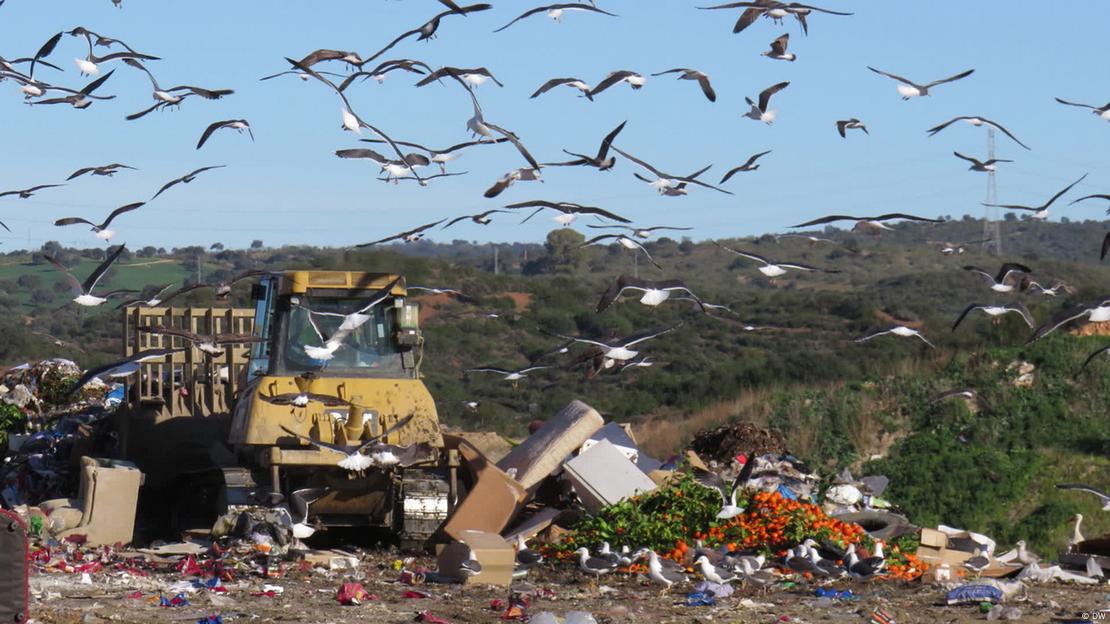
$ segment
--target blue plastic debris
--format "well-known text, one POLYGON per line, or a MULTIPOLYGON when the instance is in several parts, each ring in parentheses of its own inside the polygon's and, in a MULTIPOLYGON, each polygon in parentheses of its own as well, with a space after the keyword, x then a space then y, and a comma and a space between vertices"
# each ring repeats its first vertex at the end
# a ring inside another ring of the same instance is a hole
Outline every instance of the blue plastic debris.
POLYGON ((716 601, 713 595, 707 592, 694 592, 689 594, 688 594, 685 600, 685 605, 689 607, 710 606, 716 606, 716 601))
POLYGON ((215 615, 211 615, 201 618, 197 620, 196 624, 224 624, 221 616, 217 614, 215 615))
POLYGON ((167 598, 165 595, 160 596, 160 607, 171 608, 189 606, 190 604, 184 593, 179 593, 171 598, 167 598))
POLYGON ((990 602, 996 604, 1002 601, 1003 597, 1002 591, 992 586, 986 585, 964 585, 955 588, 948 592, 946 599, 947 605, 964 604, 972 604, 984 602, 990 602))
POLYGON ((855 597, 851 589, 838 590, 820 587, 815 589, 814 594, 820 598, 828 598, 838 600, 853 600, 855 597))

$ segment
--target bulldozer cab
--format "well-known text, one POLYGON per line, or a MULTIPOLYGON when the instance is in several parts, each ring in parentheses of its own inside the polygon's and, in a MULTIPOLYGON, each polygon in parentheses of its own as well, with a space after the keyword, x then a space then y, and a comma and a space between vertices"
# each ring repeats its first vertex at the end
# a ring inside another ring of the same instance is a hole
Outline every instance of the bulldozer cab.
POLYGON ((310 504, 314 521, 331 526, 374 526, 393 529, 414 544, 427 539, 446 516, 456 462, 445 450, 434 401, 419 376, 422 348, 417 305, 407 302, 404 280, 397 275, 350 271, 290 271, 264 275, 252 288, 252 308, 127 308, 123 320, 127 353, 163 347, 186 347, 162 361, 141 365, 139 383, 130 389, 126 406, 120 413, 123 446, 155 484, 171 492, 213 492, 174 507, 226 509, 263 500, 287 500, 291 493, 308 488, 325 493, 310 504), (148 325, 169 325, 198 334, 249 333, 262 339, 250 345, 228 344, 220 355, 205 354, 179 337, 138 331, 148 325), (350 471, 339 462, 370 442, 396 449, 420 449, 406 465, 350 471), (337 398, 341 405, 320 401, 318 397, 337 398))

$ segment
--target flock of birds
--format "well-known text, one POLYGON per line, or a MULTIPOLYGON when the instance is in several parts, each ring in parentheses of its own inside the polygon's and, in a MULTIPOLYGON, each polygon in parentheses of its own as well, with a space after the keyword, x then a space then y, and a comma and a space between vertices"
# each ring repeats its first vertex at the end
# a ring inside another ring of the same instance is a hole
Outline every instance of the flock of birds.
MULTIPOLYGON (((615 126, 594 149, 563 149, 568 160, 540 162, 515 132, 496 123, 483 108, 477 93, 487 83, 504 86, 488 68, 432 67, 416 58, 386 58, 386 53, 405 42, 432 40, 449 23, 491 10, 490 3, 460 5, 452 0, 437 0, 445 9, 369 54, 327 48, 285 58, 288 67, 260 80, 294 79, 319 85, 337 99, 341 127, 367 146, 335 150, 341 160, 370 160, 383 182, 427 184, 468 173, 448 169, 467 150, 504 148, 520 159, 495 178, 483 195, 492 200, 514 185, 543 180, 543 169, 574 167, 606 172, 616 169, 621 158, 634 167, 633 176, 662 196, 681 197, 702 190, 733 194, 723 186, 738 174, 756 171, 771 150, 757 152, 712 183, 701 178, 710 167, 676 167, 691 174, 674 173, 618 146, 628 121, 615 126), (469 102, 470 116, 464 124, 473 137, 441 149, 391 136, 355 111, 347 95, 349 89, 368 80, 383 82, 391 74, 418 75, 417 88, 436 83, 458 86, 469 102)), ((56 33, 33 53, 10 59, 0 57, 0 82, 14 82, 29 106, 67 105, 79 110, 118 96, 104 93, 117 70, 142 72, 149 80, 151 104, 125 117, 132 122, 154 112, 233 96, 235 90, 184 84, 164 87, 152 69, 160 58, 134 49, 122 41, 80 26, 56 33), (82 54, 74 61, 80 75, 91 78, 85 85, 62 86, 52 78, 64 71, 51 61, 63 40, 78 42, 82 54)), ((510 203, 476 213, 443 218, 357 246, 370 247, 392 242, 410 243, 465 221, 485 226, 510 214, 526 214, 524 221, 546 211, 559 227, 568 227, 581 217, 597 221, 586 227, 603 230, 580 245, 614 244, 644 257, 661 272, 665 270, 643 244, 657 232, 690 230, 683 226, 637 224, 630 218, 601 207, 563 201, 531 200, 510 203)), ((227 298, 234 284, 265 272, 247 272, 225 283, 197 283, 174 289, 167 283, 139 291, 98 289, 101 280, 124 251, 120 244, 82 282, 54 257, 45 258, 65 276, 78 306, 100 306, 114 297, 132 296, 119 305, 159 306, 203 287, 227 298)), ((553 97, 557 87, 564 87, 591 101, 622 84, 639 91, 651 77, 669 76, 696 84, 709 103, 719 100, 710 76, 696 68, 676 67, 649 74, 618 68, 592 83, 578 76, 555 77, 541 83, 529 97, 553 97)), ((586 346, 576 363, 589 362, 592 374, 653 365, 641 352, 645 343, 675 332, 677 325, 618 338, 555 335, 564 342, 554 353, 567 353, 575 343, 586 346)), ((1031 328, 1033 342, 1076 320, 1110 322, 1110 294, 1080 305, 1068 305, 1039 325, 1024 304, 1013 300, 970 303, 954 321, 953 332, 972 314, 982 313, 994 318, 1014 312, 1031 328)), ((622 274, 602 294, 595 310, 601 312, 632 292, 648 307, 674 300, 691 303, 705 314, 735 314, 728 307, 706 301, 681 279, 648 279, 622 274)), ((791 17, 806 35, 814 15, 849 16, 853 14, 795 2, 752 0, 697 8, 712 11, 740 11, 732 32, 739 33, 763 19, 777 23, 791 17)), ((996 273, 968 265, 963 269, 982 278, 991 295, 1008 298, 1021 291, 1051 297, 1070 289, 1061 281, 1042 285, 1033 280, 1034 269, 1018 262, 1005 262, 996 273)), ((225 165, 198 168, 159 187, 148 200, 126 203, 103 217, 74 216, 56 220, 55 226, 88 225, 97 240, 110 242, 117 232, 111 226, 172 188, 225 165)), ((307 355, 326 364, 353 331, 370 318, 366 312, 385 296, 379 293, 344 315, 308 310, 310 320, 322 315, 342 317, 338 329, 324 331, 313 321, 320 344, 305 347, 307 355)), ((881 568, 881 553, 852 562, 852 553, 841 553, 847 567, 830 567, 815 545, 803 544, 783 562, 812 572, 868 577, 881 568)), ((935 224, 939 219, 897 212, 871 216, 825 215, 790 227, 799 229, 850 222, 855 232, 878 235, 900 222, 935 224)), ((821 267, 718 244, 723 251, 749 262, 767 279, 779 279, 793 272, 836 273, 836 267, 821 267)), ((500 32, 543 14, 557 22, 574 13, 602 20, 620 17, 591 1, 531 7, 493 32, 500 32)), ((868 66, 877 75, 894 81, 902 100, 933 96, 941 87, 971 78, 974 68, 926 83, 868 66)), ((763 561, 741 558, 724 566, 707 553, 698 560, 703 576, 715 582, 757 578, 763 561)), ((135 167, 115 163, 80 167, 64 181, 0 192, 0 197, 28 198, 87 176, 110 177, 135 167)), ((791 82, 782 80, 745 99, 748 109, 742 116, 769 125, 776 121, 771 98, 782 97, 791 82)), ((183 338, 210 355, 220 353, 226 345, 257 340, 239 335, 202 336, 169 328, 146 328, 152 333, 183 338)), ((229 130, 255 138, 248 119, 224 119, 198 129, 197 151, 229 130)), ((1026 150, 1032 149, 1002 124, 979 115, 957 116, 926 130, 931 137, 960 122, 995 129, 1026 150)), ((855 340, 862 343, 888 336, 918 339, 930 348, 935 346, 922 327, 906 322, 878 329, 855 340)), ((990 204, 1003 209, 1026 212, 1035 220, 1047 219, 1052 205, 1086 178, 1085 174, 1038 205, 990 204)), ((481 366, 467 372, 495 373, 514 385, 548 364, 533 363, 521 368, 481 366)), ((762 56, 775 61, 798 62, 798 56, 789 50, 790 34, 776 36, 762 56)), ((88 373, 83 381, 175 350, 158 348, 88 373)), ((617 567, 609 558, 581 552, 581 567, 594 575, 617 567)), ((654 553, 647 553, 653 579, 668 586, 677 579, 654 553)), ((980 159, 955 152, 975 172, 992 172, 1009 159, 980 159)), ((845 139, 851 129, 870 134, 864 122, 855 117, 835 121, 835 130, 845 139)), ((1099 118, 1110 121, 1110 105, 1094 106, 1057 98, 1061 105, 1090 109, 1099 118)), ((343 454, 353 468, 366 468, 362 450, 330 449, 343 454)), ((957 255, 965 251, 961 245, 944 244, 941 253, 957 255)), ((1071 201, 1110 200, 1110 194, 1090 194, 1071 201)), ((1110 236, 1107 232, 1098 254, 1102 260, 1110 250, 1110 236)), ((816 244, 828 241, 814 235, 793 234, 816 244)), ((1110 346, 1092 353, 1083 366, 1110 350, 1110 346)), ((280 399, 295 403, 314 399, 299 395, 280 399)), ((428 288, 432 292, 462 295, 455 290, 428 288)))

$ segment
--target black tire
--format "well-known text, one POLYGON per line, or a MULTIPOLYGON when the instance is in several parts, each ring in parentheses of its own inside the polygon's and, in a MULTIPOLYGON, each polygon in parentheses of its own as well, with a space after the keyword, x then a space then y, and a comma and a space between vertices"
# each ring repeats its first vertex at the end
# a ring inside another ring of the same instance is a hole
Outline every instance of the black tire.
POLYGON ((886 541, 894 539, 916 530, 909 522, 905 516, 885 511, 870 510, 868 511, 854 512, 835 515, 835 519, 861 525, 871 538, 886 541))

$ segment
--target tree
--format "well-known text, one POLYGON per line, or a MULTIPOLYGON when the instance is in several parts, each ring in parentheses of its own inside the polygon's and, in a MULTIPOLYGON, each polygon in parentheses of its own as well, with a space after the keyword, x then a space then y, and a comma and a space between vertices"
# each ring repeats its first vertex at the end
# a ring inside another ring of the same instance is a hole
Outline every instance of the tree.
POLYGON ((223 251, 225 248, 223 244, 218 242, 216 242, 211 245, 209 249, 211 251, 223 251))
POLYGON ((250 248, 253 250, 258 250, 263 248, 264 244, 262 240, 256 239, 251 242, 250 248))
POLYGON ((155 256, 157 253, 157 249, 152 246, 146 246, 136 252, 136 256, 142 258, 147 258, 155 256))
POLYGON ((570 228, 560 228, 550 232, 546 238, 544 246, 547 253, 547 270, 558 272, 574 272, 583 261, 582 243, 586 240, 582 234, 570 228))

